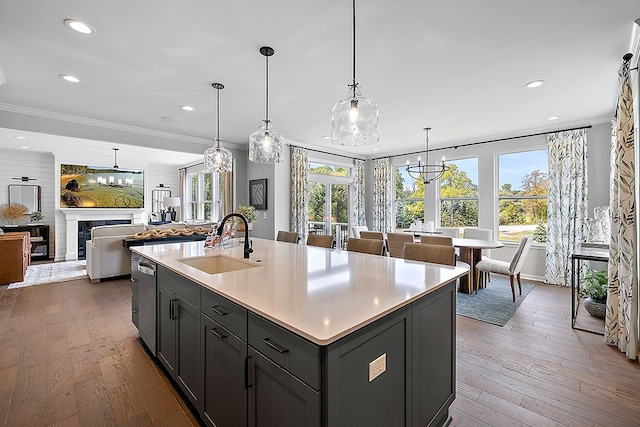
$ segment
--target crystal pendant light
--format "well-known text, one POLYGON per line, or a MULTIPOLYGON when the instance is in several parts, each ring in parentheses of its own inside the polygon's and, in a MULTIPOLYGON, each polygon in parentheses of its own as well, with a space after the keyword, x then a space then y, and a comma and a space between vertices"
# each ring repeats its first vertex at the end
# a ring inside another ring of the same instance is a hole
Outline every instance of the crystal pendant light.
POLYGON ((281 135, 274 131, 268 114, 269 101, 268 82, 268 58, 273 55, 275 50, 270 47, 264 46, 260 48, 260 53, 265 56, 266 64, 266 97, 265 118, 259 129, 251 134, 249 138, 249 160, 258 163, 279 163, 282 158, 283 144, 281 135))
POLYGON ((414 180, 421 181, 426 185, 441 178, 445 172, 449 171, 450 167, 445 165, 445 161, 443 157, 440 164, 429 164, 428 157, 429 147, 428 149, 429 137, 428 133, 432 128, 427 127, 423 129, 426 133, 425 163, 423 164, 420 158, 418 158, 418 165, 412 165, 414 166, 407 165, 406 170, 407 172, 414 180))
POLYGON ((355 146, 375 143, 379 140, 378 125, 378 107, 375 101, 363 97, 360 91, 359 85, 356 81, 356 31, 355 0, 353 0, 353 72, 352 83, 348 85, 349 89, 349 96, 335 104, 332 110, 332 120, 331 143, 338 145, 350 145, 355 146))
POLYGON ((219 127, 220 117, 220 90, 224 88, 223 84, 219 83, 213 83, 212 86, 217 92, 217 135, 215 139, 215 145, 205 150, 204 155, 204 159, 205 171, 210 172, 228 172, 232 170, 232 153, 223 147, 220 137, 219 127))

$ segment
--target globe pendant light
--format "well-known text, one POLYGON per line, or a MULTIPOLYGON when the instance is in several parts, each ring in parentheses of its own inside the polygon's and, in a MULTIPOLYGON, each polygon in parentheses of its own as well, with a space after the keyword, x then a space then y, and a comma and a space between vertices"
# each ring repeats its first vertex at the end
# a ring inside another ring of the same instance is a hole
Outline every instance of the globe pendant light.
POLYGON ((418 165, 411 166, 407 163, 406 171, 414 180, 421 181, 426 185, 441 178, 445 172, 449 171, 450 167, 445 165, 445 161, 443 157, 440 164, 429 164, 428 157, 429 147, 428 149, 429 137, 428 133, 432 128, 427 127, 423 129, 426 133, 425 163, 423 164, 420 158, 418 158, 418 165))
POLYGON ((335 104, 332 110, 332 120, 331 143, 338 145, 349 145, 353 146, 364 145, 375 143, 379 140, 378 125, 378 107, 375 101, 363 97, 360 91, 359 85, 356 81, 356 31, 355 0, 353 0, 353 72, 352 83, 348 85, 350 94, 351 95, 335 104))
POLYGON ((232 153, 223 147, 220 137, 219 127, 220 117, 220 90, 224 88, 223 84, 219 83, 213 83, 212 86, 217 92, 217 135, 215 139, 215 145, 205 150, 204 155, 204 159, 205 171, 210 172, 228 172, 232 170, 232 153))
POLYGON ((249 160, 258 163, 279 163, 282 158, 283 145, 281 135, 273 130, 272 125, 269 119, 268 110, 269 103, 268 94, 268 58, 274 54, 274 50, 270 47, 264 46, 260 48, 260 53, 265 56, 266 64, 266 97, 265 118, 259 129, 251 134, 249 138, 249 160))

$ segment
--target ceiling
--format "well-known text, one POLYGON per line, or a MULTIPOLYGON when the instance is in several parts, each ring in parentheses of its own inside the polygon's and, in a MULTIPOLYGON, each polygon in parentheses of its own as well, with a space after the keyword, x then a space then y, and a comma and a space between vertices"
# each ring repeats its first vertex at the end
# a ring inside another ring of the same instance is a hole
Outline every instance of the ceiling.
MULTIPOLYGON (((220 135, 225 142, 246 145, 249 134, 258 128, 265 114, 265 61, 258 49, 265 44, 276 49, 269 61, 269 115, 276 130, 288 141, 330 151, 334 150, 368 156, 424 148, 424 126, 431 126, 430 141, 434 147, 605 122, 612 117, 617 87, 617 72, 623 54, 632 49, 633 20, 640 18, 639 0, 504 0, 360 1, 357 5, 357 77, 364 95, 378 102, 380 113, 380 142, 366 147, 336 147, 322 137, 330 134, 332 104, 345 97, 352 73, 351 2, 347 0, 302 1, 298 0, 244 1, 176 0, 102 1, 73 0, 59 1, 4 1, 0 18, 0 68, 7 84, 0 85, 0 111, 45 112, 55 118, 83 117, 103 126, 117 124, 151 132, 161 132, 199 142, 195 151, 206 148, 216 133, 216 97, 210 83, 223 82, 220 104, 220 135), (62 23, 67 17, 81 20, 96 29, 96 34, 87 36, 74 32, 62 23), (60 74, 76 74, 83 82, 74 85, 59 79, 60 74), (544 80, 545 84, 535 89, 524 88, 525 82, 544 80), (180 110, 183 104, 193 105, 195 112, 180 110), (162 121, 169 116, 180 122, 162 121), (552 122, 546 119, 551 116, 561 116, 552 122)), ((0 132, 0 145, 8 144, 15 131, 0 132)), ((181 151, 180 144, 158 148, 181 151)))

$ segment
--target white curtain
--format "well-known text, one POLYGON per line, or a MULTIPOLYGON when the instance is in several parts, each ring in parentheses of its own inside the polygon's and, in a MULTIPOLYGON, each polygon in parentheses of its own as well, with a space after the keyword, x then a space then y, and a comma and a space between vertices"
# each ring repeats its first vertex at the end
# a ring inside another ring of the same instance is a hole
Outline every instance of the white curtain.
POLYGON ((183 221, 187 218, 187 211, 189 203, 187 201, 186 197, 187 193, 186 184, 186 176, 187 168, 179 168, 179 194, 181 202, 180 209, 180 220, 183 221))
POLYGON ((373 211, 372 226, 374 231, 391 232, 393 229, 392 219, 393 217, 393 198, 392 183, 396 181, 393 180, 392 168, 390 162, 390 158, 383 158, 374 160, 374 168, 373 211))
POLYGON ((305 148, 290 146, 291 164, 291 206, 290 227, 291 231, 297 232, 301 241, 306 242, 308 231, 308 158, 307 151, 305 148))
POLYGON ((365 161, 358 159, 354 159, 353 174, 352 206, 353 206, 352 212, 351 225, 354 226, 359 226, 366 225, 365 206, 365 161))
POLYGON ((548 153, 549 175, 548 209, 545 282, 569 287, 571 283, 571 255, 578 243, 583 239, 583 228, 588 216, 588 201, 587 160, 588 156, 586 130, 579 129, 548 134, 548 153))
POLYGON ((638 284, 636 260, 637 252, 635 181, 635 142, 633 100, 631 84, 629 76, 629 62, 625 61, 619 71, 619 92, 616 112, 612 124, 612 137, 610 189, 610 202, 612 213, 612 224, 608 273, 609 278, 605 327, 605 339, 608 344, 616 346, 631 359, 636 359, 639 353, 638 342, 638 284))

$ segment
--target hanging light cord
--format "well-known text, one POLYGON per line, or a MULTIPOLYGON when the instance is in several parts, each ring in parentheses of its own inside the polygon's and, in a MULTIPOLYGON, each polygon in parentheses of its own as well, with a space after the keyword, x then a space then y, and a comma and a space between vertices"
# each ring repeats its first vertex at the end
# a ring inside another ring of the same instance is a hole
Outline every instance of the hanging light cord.
POLYGON ((352 4, 353 28, 353 82, 352 86, 353 90, 353 96, 355 99, 356 93, 356 89, 357 85, 356 80, 356 11, 355 0, 353 0, 352 4))
POLYGON ((265 93, 266 91, 265 104, 265 123, 268 128, 269 118, 269 101, 268 103, 269 97, 269 68, 268 61, 269 55, 265 55, 266 61, 266 73, 265 71, 266 78, 265 93))
POLYGON ((426 141, 425 160, 425 165, 427 165, 429 164, 428 159, 428 154, 429 132, 432 129, 429 127, 427 127, 423 129, 426 133, 426 141))
POLYGON ((219 106, 220 102, 220 98, 219 94, 220 92, 220 88, 216 88, 217 92, 217 138, 216 136, 217 147, 221 146, 220 145, 220 136, 219 130, 220 114, 220 110, 219 106))

